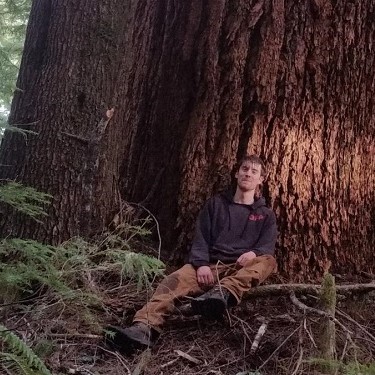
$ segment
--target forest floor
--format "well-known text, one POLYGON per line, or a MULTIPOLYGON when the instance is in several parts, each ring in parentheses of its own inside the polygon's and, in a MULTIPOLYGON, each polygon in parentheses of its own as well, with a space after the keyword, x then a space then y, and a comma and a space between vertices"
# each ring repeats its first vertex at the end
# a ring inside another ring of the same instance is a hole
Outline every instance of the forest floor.
MULTIPOLYGON (((245 300, 220 321, 208 321, 197 316, 186 316, 176 312, 167 323, 164 331, 152 349, 126 356, 112 350, 104 343, 101 329, 109 324, 126 326, 130 324, 135 311, 141 307, 151 293, 150 288, 140 292, 135 284, 129 282, 120 286, 108 283, 100 289, 101 304, 86 305, 62 300, 44 292, 21 305, 9 305, 2 313, 7 327, 18 333, 45 362, 54 374, 98 375, 103 374, 151 375, 204 374, 230 375, 323 374, 333 368, 340 374, 375 374, 375 297, 374 292, 338 298, 337 309, 347 315, 336 316, 343 326, 336 326, 336 362, 325 363, 318 359, 318 333, 322 318, 313 314, 306 314, 296 307, 287 296, 258 297, 245 300), (266 329, 256 350, 250 350, 259 328, 266 323, 266 329)), ((298 296, 307 306, 317 306, 316 296, 298 296)), ((369 282, 368 279, 345 280, 351 283, 369 282)), ((271 278, 268 283, 281 282, 271 278)), ((91 288, 98 288, 93 282, 91 288)))

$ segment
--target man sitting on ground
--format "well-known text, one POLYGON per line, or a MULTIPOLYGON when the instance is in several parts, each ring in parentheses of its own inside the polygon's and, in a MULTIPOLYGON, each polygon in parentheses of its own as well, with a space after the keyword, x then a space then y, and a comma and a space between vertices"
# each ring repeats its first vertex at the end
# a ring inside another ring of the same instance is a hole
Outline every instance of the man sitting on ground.
POLYGON ((265 206, 264 197, 256 197, 255 193, 264 180, 266 171, 263 161, 255 154, 243 158, 235 175, 237 182, 235 194, 226 193, 217 195, 208 200, 199 214, 188 264, 164 278, 147 304, 135 314, 133 323, 129 328, 109 327, 116 334, 110 342, 117 348, 127 350, 131 347, 139 348, 152 346, 161 332, 165 320, 174 310, 175 302, 186 296, 198 296, 190 301, 194 313, 210 318, 220 318, 227 308, 237 305, 247 291, 265 280, 276 268, 276 262, 273 256, 277 234, 276 221, 273 211, 265 206))

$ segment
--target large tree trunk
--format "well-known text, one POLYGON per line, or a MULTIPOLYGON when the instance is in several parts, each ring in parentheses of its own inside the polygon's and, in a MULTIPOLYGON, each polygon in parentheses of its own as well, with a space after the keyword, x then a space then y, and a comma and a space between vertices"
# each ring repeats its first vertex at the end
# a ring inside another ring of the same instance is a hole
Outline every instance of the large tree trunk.
POLYGON ((151 208, 158 214, 169 251, 184 249, 197 213, 206 197, 228 185, 235 161, 245 152, 256 152, 266 160, 270 171, 264 192, 278 216, 280 232, 277 255, 282 269, 295 279, 307 277, 315 278, 332 265, 334 271, 345 272, 373 268, 374 224, 374 120, 372 116, 374 85, 374 1, 343 2, 325 1, 197 1, 156 1, 139 3, 135 21, 133 74, 128 78, 127 117, 133 120, 127 138, 127 147, 123 167, 123 193, 129 200, 145 200, 152 186, 151 208))
MULTIPOLYGON (((12 121, 17 123, 39 121, 34 127, 42 133, 25 147, 20 138, 8 134, 2 147, 1 162, 18 166, 2 176, 15 177, 55 195, 51 216, 45 227, 37 227, 43 238, 57 242, 77 233, 86 234, 108 222, 117 197, 116 184, 119 175, 121 196, 129 201, 142 202, 156 214, 160 223, 166 252, 181 256, 192 233, 196 215, 205 199, 230 184, 235 162, 244 152, 256 152, 265 159, 269 167, 269 177, 264 189, 266 197, 277 214, 280 232, 277 254, 281 270, 292 278, 316 277, 332 264, 336 271, 342 272, 373 268, 375 160, 372 110, 374 103, 374 59, 373 52, 375 0, 346 1, 240 0, 193 0, 189 1, 152 0, 134 2, 134 16, 127 27, 121 20, 127 13, 121 2, 88 2, 76 7, 40 1, 34 7, 19 83, 20 88, 29 87, 15 98, 12 121), (101 164, 94 180, 84 178, 87 166, 85 149, 76 139, 56 136, 63 131, 83 136, 99 122, 102 110, 114 104, 118 105, 105 142, 100 143, 101 164), (36 29, 37 21, 45 17, 51 21, 41 29, 36 29)), ((32 226, 21 221, 14 234, 33 235, 32 226)))
POLYGON ((126 58, 125 35, 129 14, 128 3, 121 0, 62 1, 38 0, 33 2, 18 82, 9 121, 13 125, 38 132, 38 136, 28 136, 27 140, 17 133, 6 132, 0 152, 1 178, 14 179, 53 195, 53 203, 48 211, 49 217, 42 226, 18 214, 9 212, 2 219, 2 233, 33 238, 54 243, 58 243, 74 235, 88 235, 103 228, 113 212, 119 196, 117 188, 119 158, 122 154, 121 124, 118 118, 117 107, 112 119, 104 132, 106 110, 117 105, 121 97, 124 77, 121 69, 126 58))

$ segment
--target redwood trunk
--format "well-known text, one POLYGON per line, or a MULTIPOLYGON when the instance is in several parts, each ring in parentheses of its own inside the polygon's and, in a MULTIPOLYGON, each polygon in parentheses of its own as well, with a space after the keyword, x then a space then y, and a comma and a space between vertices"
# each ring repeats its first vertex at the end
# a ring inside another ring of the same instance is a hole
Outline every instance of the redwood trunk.
MULTIPOLYGON (((122 2, 85 2, 75 9, 72 1, 63 6, 57 2, 35 2, 18 87, 28 89, 23 93, 17 93, 12 110, 12 122, 19 123, 39 121, 35 126, 42 134, 25 145, 13 135, 8 135, 2 147, 1 162, 18 166, 2 176, 14 177, 54 194, 55 198, 50 220, 36 231, 57 242, 78 232, 84 234, 107 223, 116 204, 116 184, 119 178, 121 196, 129 201, 141 202, 153 211, 160 223, 165 251, 178 257, 182 256, 192 232, 196 215, 205 199, 230 184, 235 162, 244 152, 254 152, 266 159, 270 173, 263 192, 277 214, 280 232, 277 253, 281 271, 292 279, 315 278, 332 265, 334 271, 344 272, 373 269, 375 164, 373 107, 374 103, 374 71, 375 1, 283 0, 193 0, 189 1, 151 0, 134 2, 134 14, 128 23, 121 20, 128 14, 122 2), (61 131, 84 135, 98 123, 104 110, 116 104, 116 112, 107 132, 108 139, 100 144, 101 165, 90 184, 81 176, 86 167, 85 150, 72 138, 58 139, 61 131), (40 19, 49 19, 40 30, 35 28, 40 19), (94 187, 87 198, 87 186, 94 187)), ((15 233, 34 235, 34 227, 23 222, 15 233)))
POLYGON ((153 196, 149 205, 159 218, 167 248, 179 257, 192 231, 197 212, 206 198, 229 184, 235 161, 245 152, 258 153, 266 160, 270 172, 264 193, 277 214, 280 232, 277 254, 281 271, 295 279, 319 277, 331 265, 334 271, 343 272, 373 268, 375 160, 374 155, 374 120, 372 114, 374 103, 374 1, 245 1, 196 1, 156 1, 139 3, 133 28, 135 57, 129 78, 126 102, 127 118, 133 121, 128 133, 123 166, 122 191, 127 199, 138 201, 145 200, 152 186, 153 196))
POLYGON ((103 136, 98 128, 107 109, 118 105, 118 97, 122 96, 122 70, 126 57, 124 53, 125 35, 129 11, 127 2, 110 0, 64 1, 38 0, 33 2, 17 86, 19 90, 15 92, 9 121, 12 125, 37 132, 38 136, 28 136, 26 141, 22 135, 6 132, 0 154, 2 178, 14 179, 53 195, 53 202, 48 211, 49 217, 42 226, 16 213, 9 212, 2 217, 2 234, 29 237, 57 244, 75 235, 89 235, 103 227, 113 214, 118 202, 117 182, 118 178, 118 161, 122 153, 121 124, 118 120, 118 107, 103 136))

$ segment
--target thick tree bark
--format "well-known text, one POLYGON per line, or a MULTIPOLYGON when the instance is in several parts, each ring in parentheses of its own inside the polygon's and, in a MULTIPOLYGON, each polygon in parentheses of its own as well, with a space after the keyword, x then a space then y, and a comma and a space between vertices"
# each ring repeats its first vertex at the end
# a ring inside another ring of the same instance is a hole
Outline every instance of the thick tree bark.
POLYGON ((41 134, 26 145, 20 137, 8 134, 1 148, 1 164, 13 164, 14 168, 3 167, 2 177, 16 178, 55 195, 50 218, 44 227, 35 227, 12 215, 10 219, 17 235, 21 234, 58 242, 78 233, 86 235, 108 222, 117 197, 116 184, 119 177, 121 196, 127 200, 143 203, 157 215, 162 230, 164 250, 180 258, 191 235, 197 213, 206 198, 230 184, 235 162, 244 152, 256 152, 265 159, 269 167, 269 177, 263 192, 277 214, 280 232, 277 253, 281 271, 293 279, 316 278, 332 265, 333 271, 373 270, 375 161, 373 108, 374 104, 374 27, 375 1, 283 0, 193 0, 187 1, 152 0, 133 2, 134 12, 126 23, 127 9, 121 2, 97 1, 80 3, 35 1, 18 86, 27 91, 17 93, 12 110, 12 123, 38 122, 33 128, 41 134), (61 132, 84 136, 98 124, 105 109, 116 105, 115 113, 98 152, 101 161, 94 179, 87 177, 87 146, 61 132))
POLYGON ((235 161, 245 152, 256 152, 266 159, 270 171, 265 194, 278 216, 280 232, 277 252, 281 270, 295 279, 316 278, 332 265, 333 271, 343 272, 373 268, 374 230, 374 120, 372 116, 374 85, 374 1, 343 2, 327 1, 197 1, 184 2, 166 1, 139 3, 134 30, 134 39, 135 58, 129 79, 127 117, 133 120, 127 139, 128 144, 123 166, 123 193, 128 199, 138 201, 145 198, 154 180, 159 184, 150 205, 158 215, 169 249, 183 250, 192 229, 197 213, 206 198, 228 185, 235 161), (162 172, 161 181, 155 178, 162 172))
POLYGON ((117 105, 122 95, 121 68, 127 56, 124 49, 126 28, 129 15, 129 3, 122 1, 62 1, 38 0, 33 2, 19 77, 13 103, 9 122, 18 127, 38 132, 38 136, 29 136, 26 141, 22 135, 6 132, 0 152, 2 178, 15 179, 53 195, 53 203, 48 211, 49 217, 42 226, 18 214, 9 212, 2 217, 2 233, 33 238, 54 243, 58 243, 74 235, 88 235, 103 228, 116 206, 119 194, 116 189, 118 177, 118 160, 122 153, 121 123, 118 119, 117 108, 114 112, 114 118, 107 126, 106 110, 117 105))

